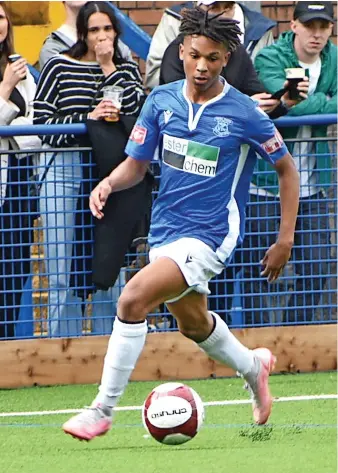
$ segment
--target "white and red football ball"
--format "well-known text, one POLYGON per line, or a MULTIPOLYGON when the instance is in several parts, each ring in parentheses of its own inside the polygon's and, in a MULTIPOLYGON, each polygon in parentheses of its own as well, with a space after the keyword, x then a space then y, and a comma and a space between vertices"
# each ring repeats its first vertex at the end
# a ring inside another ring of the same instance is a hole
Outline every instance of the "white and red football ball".
POLYGON ((190 387, 180 383, 173 383, 161 384, 151 392, 146 399, 142 411, 142 418, 144 426, 151 436, 159 442, 168 445, 177 445, 185 443, 195 437, 203 423, 204 419, 204 408, 203 403, 199 395, 190 387))

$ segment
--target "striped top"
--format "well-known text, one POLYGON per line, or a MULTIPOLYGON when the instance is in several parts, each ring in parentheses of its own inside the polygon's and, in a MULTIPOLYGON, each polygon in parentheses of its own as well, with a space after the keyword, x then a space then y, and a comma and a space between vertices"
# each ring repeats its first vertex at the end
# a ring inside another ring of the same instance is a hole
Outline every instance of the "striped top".
MULTIPOLYGON (((141 76, 137 64, 130 62, 125 62, 116 66, 117 70, 106 78, 98 62, 86 62, 77 60, 61 54, 50 59, 43 69, 39 78, 34 104, 34 124, 65 124, 84 123, 87 118, 87 114, 95 108, 103 98, 103 92, 99 93, 91 107, 91 103, 99 87, 109 85, 117 85, 124 88, 124 92, 121 113, 127 115, 138 114, 141 104, 141 100, 145 95, 141 76)), ((55 136, 43 136, 41 141, 53 147, 72 146, 77 144, 79 140, 73 135, 59 135, 55 136)))

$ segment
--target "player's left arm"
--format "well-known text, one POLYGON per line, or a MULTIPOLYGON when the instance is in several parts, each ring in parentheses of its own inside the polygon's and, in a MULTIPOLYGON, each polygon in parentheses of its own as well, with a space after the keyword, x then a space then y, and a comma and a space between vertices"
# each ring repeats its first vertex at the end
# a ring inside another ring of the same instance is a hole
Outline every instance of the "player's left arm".
POLYGON ((299 204, 299 175, 293 160, 280 134, 268 116, 258 108, 253 108, 249 112, 245 134, 249 143, 256 149, 263 159, 273 165, 278 175, 280 196, 281 214, 279 232, 277 240, 267 251, 261 263, 263 267, 262 276, 267 277, 269 283, 277 280, 291 256, 291 252, 294 240, 294 236, 299 204))
POLYGON ((294 236, 299 204, 299 175, 292 157, 290 153, 286 153, 283 157, 275 162, 274 166, 278 175, 280 195, 281 217, 278 237, 276 243, 271 246, 267 251, 261 263, 264 268, 261 275, 267 278, 269 283, 277 280, 290 258, 292 249, 294 242, 294 236))

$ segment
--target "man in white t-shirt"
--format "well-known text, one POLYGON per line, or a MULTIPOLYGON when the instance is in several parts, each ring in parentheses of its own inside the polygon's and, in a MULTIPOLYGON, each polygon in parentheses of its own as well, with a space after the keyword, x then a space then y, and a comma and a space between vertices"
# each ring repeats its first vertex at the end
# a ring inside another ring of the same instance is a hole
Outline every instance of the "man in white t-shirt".
MULTIPOLYGON (((329 216, 332 211, 328 191, 332 186, 331 163, 332 158, 327 141, 327 126, 318 126, 287 127, 280 130, 284 139, 294 141, 286 142, 300 174, 301 194, 294 251, 294 270, 296 274, 292 292, 288 293, 287 307, 283 315, 283 322, 306 322, 314 320, 330 269, 331 250, 329 216)), ((263 49, 256 57, 255 66, 259 77, 268 92, 273 94, 283 88, 288 68, 302 68, 309 81, 309 88, 306 98, 301 94, 294 100, 289 100, 289 95, 284 97, 284 104, 289 109, 288 116, 300 117, 304 115, 337 114, 337 48, 330 40, 334 23, 333 2, 312 2, 300 1, 296 5, 290 31, 283 33, 275 44, 263 49)), ((247 236, 244 243, 243 257, 245 281, 243 298, 247 323, 267 323, 269 308, 264 298, 267 288, 259 278, 259 265, 254 266, 248 257, 250 251, 268 246, 278 229, 277 224, 279 202, 278 185, 268 167, 259 159, 251 190, 251 203, 248 207, 248 219, 247 236)), ((326 317, 330 309, 326 307, 322 309, 321 317, 326 317)))
MULTIPOLYGON (((76 20, 81 7, 87 3, 87 1, 63 1, 66 18, 64 23, 55 31, 50 34, 46 39, 41 50, 39 60, 39 68, 41 71, 43 67, 49 59, 66 50, 72 47, 77 40, 76 24, 76 20)), ((119 39, 119 48, 122 57, 128 61, 133 61, 130 49, 121 41, 119 39)))

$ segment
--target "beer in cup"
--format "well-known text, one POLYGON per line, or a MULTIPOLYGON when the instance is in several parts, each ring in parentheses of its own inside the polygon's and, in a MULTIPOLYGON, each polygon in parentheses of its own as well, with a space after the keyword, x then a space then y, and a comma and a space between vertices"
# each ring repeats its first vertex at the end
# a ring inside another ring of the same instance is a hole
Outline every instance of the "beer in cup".
POLYGON ((105 120, 111 122, 115 122, 119 121, 119 112, 121 108, 122 104, 124 88, 117 86, 107 86, 103 88, 103 96, 105 100, 108 100, 112 102, 112 104, 118 111, 113 113, 111 116, 105 118, 105 120))

